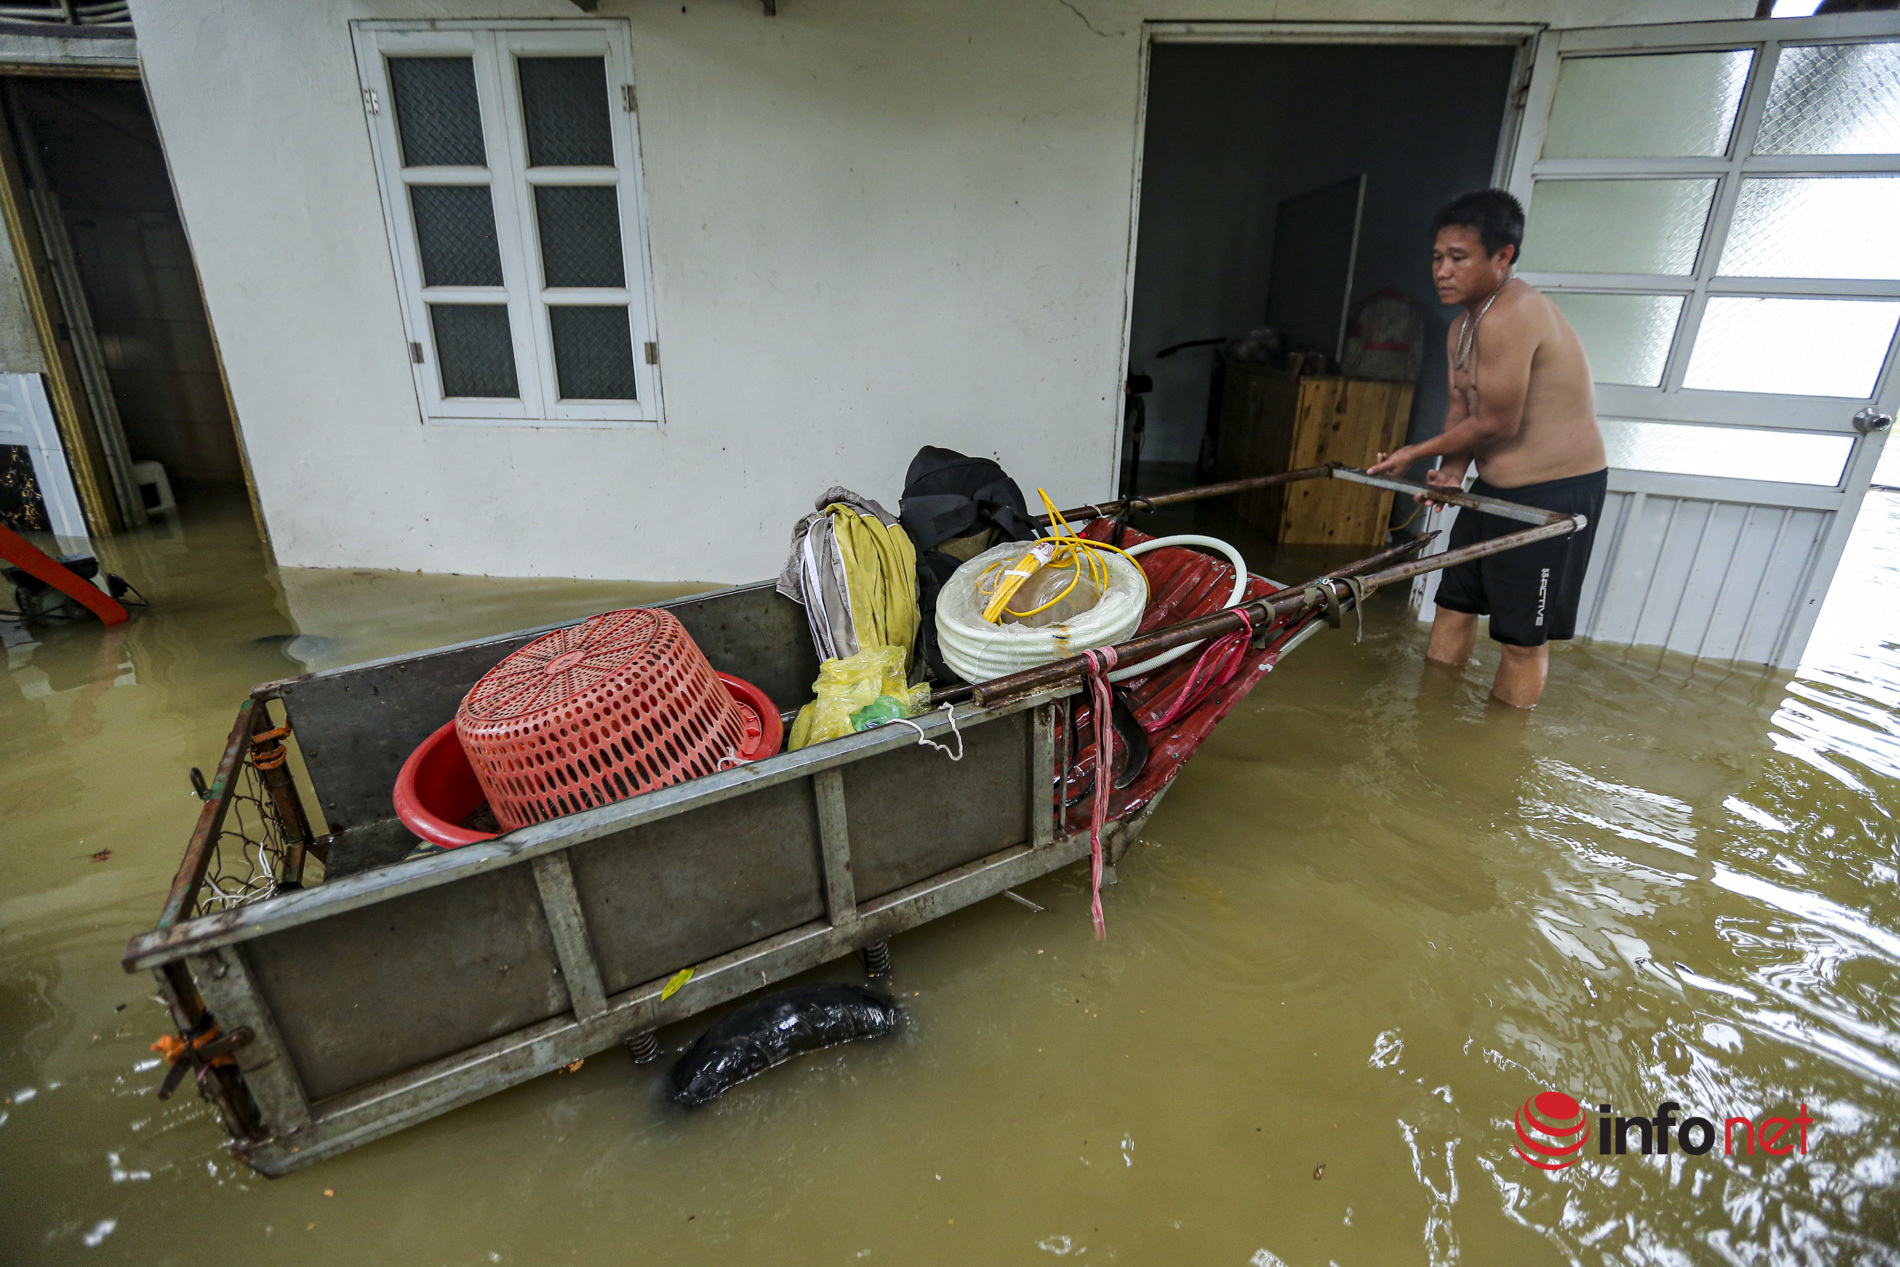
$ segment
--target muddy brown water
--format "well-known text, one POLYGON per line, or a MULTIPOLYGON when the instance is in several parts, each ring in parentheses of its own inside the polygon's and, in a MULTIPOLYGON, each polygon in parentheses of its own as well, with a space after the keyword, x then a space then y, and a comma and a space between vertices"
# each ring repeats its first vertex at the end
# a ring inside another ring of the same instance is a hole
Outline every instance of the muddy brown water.
MULTIPOLYGON (((689 587, 269 569, 240 506, 214 505, 105 549, 157 604, 128 628, 5 629, 8 679, 0 697, 0 1259, 10 1263, 1031 1263, 1067 1259, 1255 1265, 1432 1262, 1888 1262, 1900 1260, 1900 901, 1893 814, 1900 762, 1900 494, 1873 495, 1803 670, 1763 674, 1584 644, 1559 649, 1545 705, 1527 716, 1486 704, 1491 648, 1463 675, 1421 669, 1424 635, 1395 596, 1374 601, 1360 645, 1348 629, 1309 642, 1242 705, 1183 773, 1107 895, 1108 941, 1091 939, 1084 872, 1065 871, 1024 888, 1041 914, 997 898, 895 940, 896 982, 910 1019, 899 1038, 807 1056, 690 1115, 659 1099, 659 1074, 611 1052, 276 1182, 227 1158, 214 1115, 188 1091, 161 1105, 150 1042, 167 1024, 147 980, 120 971, 122 945, 154 918, 197 809, 184 772, 213 763, 237 702, 253 682, 671 595, 689 587), (1554 1088, 1632 1116, 1676 1100, 1684 1115, 1812 1118, 1806 1155, 1596 1156, 1549 1175, 1514 1154, 1512 1119, 1527 1097, 1554 1088)), ((678 1051, 700 1026, 664 1035, 678 1051)))

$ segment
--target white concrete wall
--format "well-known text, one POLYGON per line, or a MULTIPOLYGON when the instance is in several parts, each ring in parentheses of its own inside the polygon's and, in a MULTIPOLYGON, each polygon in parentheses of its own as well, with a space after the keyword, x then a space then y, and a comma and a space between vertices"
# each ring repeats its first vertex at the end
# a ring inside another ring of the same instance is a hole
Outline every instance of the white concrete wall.
POLYGON ((581 17, 568 0, 132 0, 141 56, 277 553, 284 564, 654 579, 743 580, 776 572, 792 521, 832 482, 895 502, 909 456, 924 442, 997 456, 1026 486, 1042 481, 1064 503, 1107 494, 1113 480, 1134 184, 1142 19, 1204 18, 1529 21, 1568 25, 1741 16, 1753 0, 1287 0, 781 0, 781 17, 763 18, 757 0, 605 0, 602 14, 631 22, 667 412, 663 432, 424 426, 419 420, 346 23, 355 17, 581 17))

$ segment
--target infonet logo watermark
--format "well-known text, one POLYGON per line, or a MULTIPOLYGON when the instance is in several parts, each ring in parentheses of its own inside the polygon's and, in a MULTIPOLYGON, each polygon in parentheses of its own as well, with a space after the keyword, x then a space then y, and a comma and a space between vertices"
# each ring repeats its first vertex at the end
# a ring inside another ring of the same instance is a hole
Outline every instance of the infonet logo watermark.
POLYGON ((1720 1138, 1724 1155, 1761 1152, 1777 1156, 1808 1152, 1808 1131, 1813 1122, 1803 1103, 1794 1118, 1770 1117, 1757 1122, 1742 1116, 1725 1117, 1719 1130, 1714 1120, 1698 1116, 1681 1117, 1682 1105, 1673 1101, 1660 1102, 1653 1116, 1617 1117, 1609 1104, 1598 1104, 1596 1130, 1591 1132, 1589 1116, 1574 1097, 1559 1091, 1543 1091, 1527 1099, 1515 1114, 1515 1151, 1523 1161, 1544 1171, 1560 1171, 1580 1160, 1594 1133, 1598 1156, 1624 1155, 1635 1150, 1642 1155, 1671 1154, 1672 1144, 1683 1153, 1699 1156, 1710 1153, 1720 1138))

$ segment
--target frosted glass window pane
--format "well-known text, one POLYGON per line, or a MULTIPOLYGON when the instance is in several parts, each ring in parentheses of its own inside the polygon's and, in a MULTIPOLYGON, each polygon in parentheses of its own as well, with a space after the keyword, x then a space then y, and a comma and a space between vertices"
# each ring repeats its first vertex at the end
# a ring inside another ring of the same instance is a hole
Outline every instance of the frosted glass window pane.
POLYGON ((1900 43, 1875 43, 1787 47, 1781 53, 1756 146, 1757 154, 1829 154, 1900 153, 1900 43))
POLYGON ((1562 63, 1543 145, 1544 158, 1674 157, 1725 154, 1754 54, 1750 49, 1718 52, 1566 58, 1562 63))
POLYGON ((617 193, 614 186, 539 186, 534 191, 545 286, 552 287, 618 288, 625 285, 617 193))
POLYGON ((637 399, 636 373, 633 361, 628 308, 624 306, 580 306, 560 305, 547 308, 556 363, 561 398, 627 400, 637 399))
POLYGON ((604 59, 599 57, 525 57, 518 60, 518 75, 530 166, 609 166, 614 163, 604 59))
POLYGON ((444 397, 519 398, 519 393, 508 311, 504 305, 430 304, 429 309, 444 397))
POLYGON ((1523 257, 1526 267, 1540 271, 1656 274, 1686 276, 1692 274, 1716 182, 1711 179, 1681 180, 1541 180, 1536 183, 1528 215, 1523 257))
POLYGON ((1611 467, 1681 474, 1829 486, 1838 485, 1852 449, 1852 437, 1741 428, 1605 419, 1599 421, 1611 467))
POLYGON ((1683 386, 1691 389, 1862 398, 1871 397, 1900 316, 1900 301, 1715 297, 1708 300, 1683 386))
POLYGON ((409 188, 424 285, 429 286, 503 286, 490 187, 486 186, 415 186, 409 188))
POLYGON ((465 57, 393 57, 386 61, 404 166, 486 166, 485 150, 472 59, 465 57))
POLYGON ((1752 178, 1744 180, 1719 271, 1722 275, 1803 278, 1900 279, 1900 177, 1847 177, 1815 178, 1752 178))
POLYGON ((1683 302, 1681 296, 1609 295, 1558 292, 1550 294, 1582 340, 1596 382, 1644 387, 1659 387, 1683 302))

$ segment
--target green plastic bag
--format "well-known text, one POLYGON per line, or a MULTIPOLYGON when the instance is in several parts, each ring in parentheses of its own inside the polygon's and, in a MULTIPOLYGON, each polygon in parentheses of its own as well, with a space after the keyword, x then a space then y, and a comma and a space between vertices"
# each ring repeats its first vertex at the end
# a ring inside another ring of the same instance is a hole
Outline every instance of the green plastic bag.
POLYGON ((908 718, 912 711, 907 703, 889 695, 880 695, 875 701, 853 713, 850 719, 853 732, 861 732, 897 719, 908 718))
POLYGON ((854 715, 865 713, 867 725, 880 724, 896 716, 908 716, 929 704, 929 684, 906 685, 905 648, 881 645, 868 647, 851 656, 824 661, 814 685, 815 700, 803 707, 792 727, 787 750, 794 750, 854 733, 854 715), (889 704, 873 709, 888 698, 889 704))

